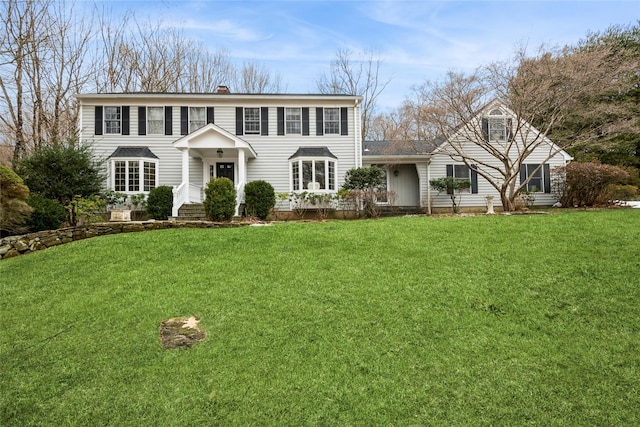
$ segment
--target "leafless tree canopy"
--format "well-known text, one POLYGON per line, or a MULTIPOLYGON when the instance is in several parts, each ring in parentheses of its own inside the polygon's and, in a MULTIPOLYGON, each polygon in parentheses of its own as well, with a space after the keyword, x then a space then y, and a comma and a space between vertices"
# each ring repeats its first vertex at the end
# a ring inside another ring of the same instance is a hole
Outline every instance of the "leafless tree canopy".
POLYGON ((221 49, 214 50, 187 37, 181 30, 164 26, 160 23, 141 22, 133 15, 113 16, 108 9, 90 11, 77 9, 86 4, 62 0, 3 0, 0 4, 0 20, 5 30, 0 33, 0 161, 10 161, 13 166, 26 154, 44 144, 54 144, 71 141, 75 138, 78 112, 73 95, 84 92, 165 92, 212 93, 221 85, 230 86, 233 93, 270 93, 282 91, 283 86, 281 77, 257 63, 248 62, 239 68, 233 65, 228 51, 221 49))
POLYGON ((362 139, 369 138, 368 132, 372 125, 379 96, 391 81, 380 76, 381 60, 375 56, 373 52, 366 52, 354 58, 354 53, 347 49, 341 49, 336 52, 336 58, 331 62, 329 72, 321 74, 316 81, 318 91, 323 94, 338 94, 359 95, 363 97, 361 108, 362 122, 362 139))

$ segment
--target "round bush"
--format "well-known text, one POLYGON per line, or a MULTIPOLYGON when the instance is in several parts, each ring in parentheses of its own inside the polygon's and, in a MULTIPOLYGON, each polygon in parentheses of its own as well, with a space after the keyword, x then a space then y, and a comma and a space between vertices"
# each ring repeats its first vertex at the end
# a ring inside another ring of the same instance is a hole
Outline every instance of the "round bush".
POLYGON ((276 200, 274 188, 270 183, 262 180, 249 182, 245 186, 245 201, 247 214, 262 219, 266 219, 270 212, 270 211, 275 205, 276 200))
POLYGON ((166 220, 172 214, 173 200, 173 191, 171 186, 160 186, 151 190, 147 199, 147 217, 159 220, 166 220))
POLYGON ((66 219, 67 211, 57 200, 48 199, 43 195, 36 193, 30 195, 28 202, 33 209, 28 225, 31 232, 33 232, 58 229, 66 219))
POLYGON ((208 219, 214 221, 227 221, 231 220, 235 212, 236 198, 236 191, 232 181, 227 178, 222 177, 210 180, 205 191, 205 198, 204 205, 205 213, 208 219))

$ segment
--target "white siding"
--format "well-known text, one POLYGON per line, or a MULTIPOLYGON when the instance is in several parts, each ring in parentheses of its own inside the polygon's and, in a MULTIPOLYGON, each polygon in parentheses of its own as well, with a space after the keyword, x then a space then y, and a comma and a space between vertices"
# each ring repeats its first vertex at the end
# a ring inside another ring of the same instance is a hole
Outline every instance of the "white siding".
MULTIPOLYGON (((356 167, 360 150, 360 136, 356 134, 356 97, 282 96, 278 97, 220 96, 215 95, 205 96, 157 95, 151 96, 141 95, 85 95, 80 97, 82 111, 81 136, 83 143, 91 144, 98 156, 105 159, 120 146, 128 147, 147 146, 159 159, 159 185, 179 186, 182 180, 182 153, 172 145, 180 137, 180 106, 214 106, 214 123, 232 135, 236 135, 236 107, 268 107, 269 121, 269 136, 249 135, 239 137, 248 142, 258 156, 247 161, 247 181, 265 180, 271 183, 277 193, 290 192, 289 171, 289 158, 301 147, 327 147, 337 158, 337 189, 343 184, 346 170, 356 167), (130 106, 130 135, 95 135, 94 124, 95 106, 126 106, 130 106), (172 135, 138 135, 138 106, 172 106, 172 135), (316 107, 348 107, 348 136, 330 135, 316 136, 316 107), (277 107, 309 107, 309 135, 277 135, 277 107)), ((204 160, 197 158, 190 159, 190 182, 199 185, 205 182, 208 172, 204 166, 207 162, 224 161, 236 161, 236 174, 238 170, 235 150, 232 158, 225 155, 221 160, 210 158, 204 160)))

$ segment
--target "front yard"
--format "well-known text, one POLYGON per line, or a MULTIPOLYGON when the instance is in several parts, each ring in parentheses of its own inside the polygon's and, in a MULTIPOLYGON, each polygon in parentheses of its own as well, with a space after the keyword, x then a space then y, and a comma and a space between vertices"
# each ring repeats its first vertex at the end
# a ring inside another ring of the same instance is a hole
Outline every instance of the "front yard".
POLYGON ((166 425, 640 425, 640 210, 618 210, 529 215, 431 218, 401 217, 367 221, 333 221, 321 223, 281 223, 268 227, 166 230, 114 235, 80 241, 0 262, 0 425, 166 425), (198 318, 207 338, 188 349, 165 350, 158 335, 161 321, 181 316, 198 318))

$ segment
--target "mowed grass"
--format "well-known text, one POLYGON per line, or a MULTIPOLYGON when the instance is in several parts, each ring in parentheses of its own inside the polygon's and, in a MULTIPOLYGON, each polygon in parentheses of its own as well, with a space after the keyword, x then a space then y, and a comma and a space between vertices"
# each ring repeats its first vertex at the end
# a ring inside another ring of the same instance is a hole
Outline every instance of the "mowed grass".
POLYGON ((405 217, 366 221, 277 224, 273 226, 215 230, 182 229, 118 235, 91 239, 0 262, 0 425, 115 425, 119 426, 378 425, 410 426, 415 425, 640 425, 640 209, 523 216, 463 217, 405 217), (164 350, 158 336, 160 321, 176 316, 197 316, 209 336, 190 350, 164 350))

